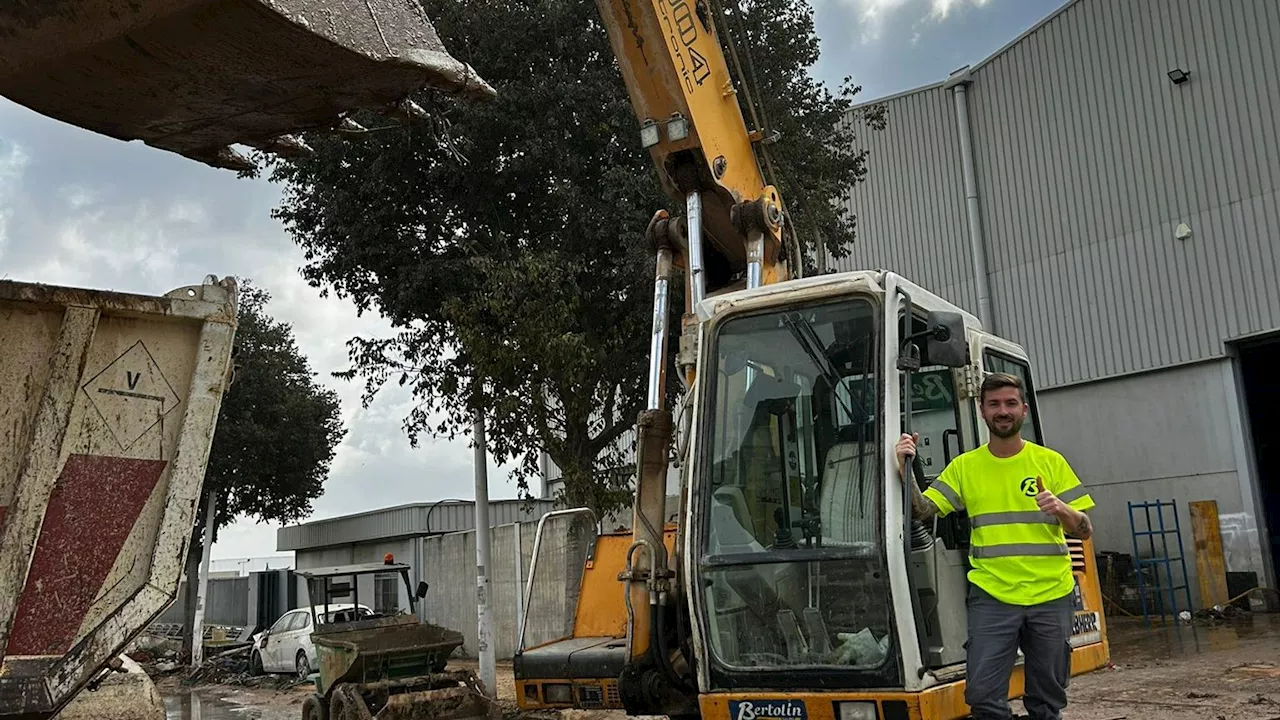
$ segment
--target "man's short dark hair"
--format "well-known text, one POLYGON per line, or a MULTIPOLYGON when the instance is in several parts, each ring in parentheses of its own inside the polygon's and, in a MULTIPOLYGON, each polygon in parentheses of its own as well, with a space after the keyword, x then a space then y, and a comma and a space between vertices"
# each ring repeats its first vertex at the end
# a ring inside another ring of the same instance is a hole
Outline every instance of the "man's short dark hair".
POLYGON ((1019 396, 1023 403, 1027 403, 1022 381, 1016 376, 1006 373, 997 372, 989 374, 985 377, 980 387, 980 404, 985 402, 985 396, 987 392, 994 391, 1003 388, 1012 387, 1018 390, 1019 396))

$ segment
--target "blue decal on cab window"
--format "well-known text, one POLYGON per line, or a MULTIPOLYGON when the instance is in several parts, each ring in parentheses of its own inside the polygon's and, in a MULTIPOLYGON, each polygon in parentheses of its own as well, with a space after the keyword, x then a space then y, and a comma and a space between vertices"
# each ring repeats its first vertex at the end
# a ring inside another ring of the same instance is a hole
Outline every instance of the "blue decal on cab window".
POLYGON ((730 720, 807 720, 807 712, 804 702, 800 700, 759 700, 730 701, 729 706, 730 720))

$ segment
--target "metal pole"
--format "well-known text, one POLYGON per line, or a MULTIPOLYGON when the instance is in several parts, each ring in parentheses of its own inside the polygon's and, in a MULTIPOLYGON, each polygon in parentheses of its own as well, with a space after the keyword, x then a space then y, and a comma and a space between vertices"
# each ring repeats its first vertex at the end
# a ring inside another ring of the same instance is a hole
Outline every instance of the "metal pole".
POLYGON ((211 547, 213 543, 213 529, 216 518, 217 498, 217 492, 211 492, 209 498, 206 511, 206 521, 204 531, 201 566, 198 574, 197 589, 197 600, 193 625, 192 650, 192 667, 197 668, 201 666, 203 658, 203 636, 204 610, 208 579, 211 561, 211 547))
POLYGON ((762 232, 752 231, 749 235, 747 246, 748 269, 747 288, 759 288, 762 284, 762 277, 764 250, 764 236, 762 232))
POLYGON ((523 571, 522 564, 523 560, 521 523, 517 522, 513 524, 514 536, 515 599, 516 605, 516 640, 515 647, 517 651, 522 650, 521 644, 522 640, 520 636, 524 623, 525 611, 523 593, 523 571))
POLYGON ((965 191, 971 258, 974 279, 978 297, 978 316, 986 332, 996 332, 992 312, 984 234, 981 220, 979 196, 968 111, 967 84, 967 73, 955 79, 953 87, 965 191))
POLYGON ((478 638, 477 643, 481 679, 485 692, 491 699, 496 698, 496 671, 493 638, 493 621, 489 607, 490 587, 488 573, 490 565, 490 538, 489 505, 487 478, 487 459, 484 418, 482 409, 474 412, 474 429, 475 523, 477 561, 478 638))

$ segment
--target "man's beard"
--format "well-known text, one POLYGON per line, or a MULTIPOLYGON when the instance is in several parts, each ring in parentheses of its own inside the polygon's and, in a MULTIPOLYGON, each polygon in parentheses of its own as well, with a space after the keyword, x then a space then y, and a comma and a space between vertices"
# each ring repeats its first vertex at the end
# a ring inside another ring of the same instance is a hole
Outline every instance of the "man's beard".
POLYGON ((991 433, 1002 439, 1007 439, 1019 435, 1023 424, 1024 419, 1011 416, 1006 417, 998 416, 987 422, 988 428, 991 433), (1010 423, 1007 429, 1001 429, 997 424, 1007 419, 1010 423))

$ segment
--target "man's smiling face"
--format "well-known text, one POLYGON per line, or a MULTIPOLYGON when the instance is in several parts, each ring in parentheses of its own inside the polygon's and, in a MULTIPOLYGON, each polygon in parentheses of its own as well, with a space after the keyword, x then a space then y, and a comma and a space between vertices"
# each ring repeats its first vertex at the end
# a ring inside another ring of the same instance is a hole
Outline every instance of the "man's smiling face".
POLYGON ((1027 407, 1018 388, 1010 387, 1003 387, 987 391, 983 395, 981 410, 983 418, 992 435, 1004 439, 1010 438, 1019 434, 1026 417, 1027 407))

